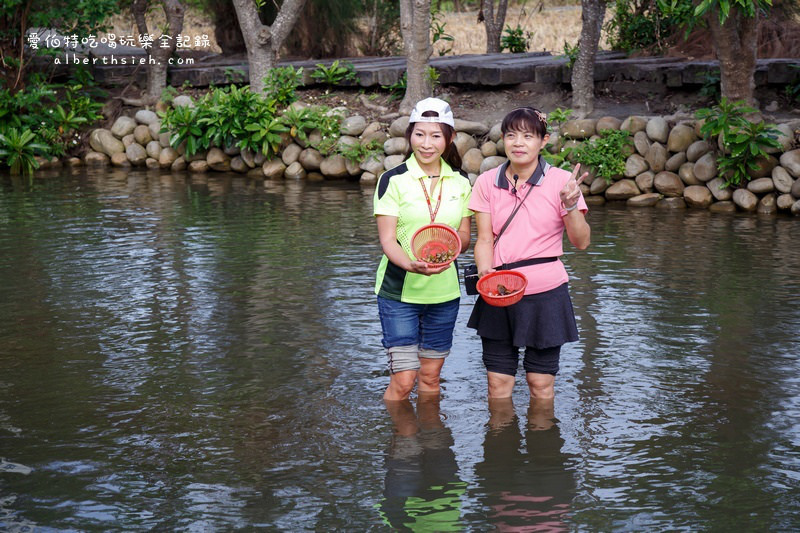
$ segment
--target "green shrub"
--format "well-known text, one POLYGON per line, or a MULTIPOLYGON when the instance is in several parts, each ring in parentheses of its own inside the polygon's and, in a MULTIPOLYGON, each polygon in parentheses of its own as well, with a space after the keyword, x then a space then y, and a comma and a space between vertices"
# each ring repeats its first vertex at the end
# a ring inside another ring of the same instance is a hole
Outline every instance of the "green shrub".
POLYGON ((0 159, 5 165, 9 167, 12 174, 31 174, 39 165, 35 159, 35 155, 47 153, 48 147, 41 143, 36 142, 36 135, 27 129, 21 131, 15 128, 7 128, 4 133, 0 133, 0 159))
POLYGON ((313 79, 320 83, 332 86, 342 84, 342 82, 355 82, 357 79, 357 73, 352 63, 345 61, 340 62, 338 59, 333 61, 331 65, 326 67, 323 63, 316 63, 316 70, 310 75, 313 79))
POLYGON ((265 84, 264 92, 267 99, 275 104, 276 109, 286 107, 297 100, 296 94, 296 90, 302 83, 303 67, 296 69, 290 65, 286 67, 276 67, 271 69, 268 74, 263 80, 265 84))
POLYGON ((512 29, 508 24, 505 28, 501 37, 500 44, 501 51, 508 50, 512 53, 523 53, 528 51, 529 47, 529 43, 533 36, 532 32, 528 31, 524 31, 520 25, 512 29))
POLYGON ((583 166, 591 168, 596 176, 604 178, 609 183, 616 177, 624 173, 627 158, 632 152, 632 140, 628 131, 622 130, 605 130, 599 133, 599 138, 586 141, 574 149, 571 155, 583 166))
POLYGON ((776 140, 781 133, 771 125, 766 124, 763 120, 756 123, 747 119, 747 114, 754 114, 756 110, 746 105, 743 101, 731 102, 724 98, 714 107, 697 110, 695 117, 704 121, 700 131, 703 136, 718 148, 717 165, 721 175, 725 181, 724 187, 740 184, 750 180, 748 170, 757 170, 759 166, 758 161, 768 156, 766 149, 771 148, 779 149, 782 145, 776 140))

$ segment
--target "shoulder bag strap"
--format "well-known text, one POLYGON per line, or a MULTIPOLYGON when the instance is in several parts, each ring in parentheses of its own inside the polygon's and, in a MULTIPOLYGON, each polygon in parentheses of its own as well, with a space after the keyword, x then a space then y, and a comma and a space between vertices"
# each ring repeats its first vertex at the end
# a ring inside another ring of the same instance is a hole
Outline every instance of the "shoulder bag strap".
MULTIPOLYGON (((531 184, 530 188, 522 200, 512 212, 499 232, 496 238, 494 239, 493 246, 496 246, 497 242, 504 232, 524 202, 527 197, 533 190, 535 185, 531 184)), ((504 171, 505 165, 497 172, 504 171)))

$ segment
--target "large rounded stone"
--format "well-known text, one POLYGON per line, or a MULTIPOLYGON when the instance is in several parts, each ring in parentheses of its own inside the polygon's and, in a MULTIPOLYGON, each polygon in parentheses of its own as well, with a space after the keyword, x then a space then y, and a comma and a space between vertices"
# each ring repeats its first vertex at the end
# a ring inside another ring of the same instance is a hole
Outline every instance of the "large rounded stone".
POLYGON ((771 175, 772 171, 778 164, 778 160, 772 155, 768 155, 765 157, 759 157, 754 162, 756 168, 748 168, 747 171, 748 176, 752 179, 762 178, 771 175))
POLYGON ((128 146, 125 151, 127 158, 133 166, 143 166, 148 156, 146 151, 144 147, 137 143, 135 143, 128 146))
POLYGON ((136 120, 130 117, 124 116, 119 116, 112 126, 111 130, 110 130, 113 135, 120 139, 126 135, 133 133, 137 125, 136 120))
POLYGON ((341 135, 337 140, 337 147, 341 149, 342 148, 356 146, 360 144, 359 139, 355 137, 346 135, 341 135))
POLYGON ((326 177, 322 174, 318 172, 309 172, 306 177, 307 181, 312 182, 317 182, 324 181, 326 177))
MULTIPOLYGON (((244 149, 240 151, 240 155, 243 161, 250 169, 255 168, 256 164, 255 163, 255 153, 249 149, 244 149)), ((283 150, 285 151, 285 147, 283 150)))
POLYGON ((100 128, 92 131, 89 138, 89 144, 94 151, 105 154, 110 157, 117 153, 121 153, 125 152, 126 146, 107 129, 100 128))
POLYGON ((475 138, 468 134, 463 132, 457 132, 454 142, 459 155, 463 158, 466 153, 470 150, 477 147, 477 142, 475 138))
MULTIPOLYGON (((313 148, 306 148, 300 152, 297 161, 307 171, 319 170, 322 162, 324 158, 320 152, 313 148)), ((288 166, 292 166, 290 162, 288 166)))
POLYGON ((680 197, 664 197, 654 206, 658 209, 669 209, 673 210, 678 209, 684 209, 687 207, 685 201, 682 196, 680 197))
POLYGON ((479 173, 484 158, 479 149, 475 148, 470 148, 462 157, 462 162, 461 169, 468 173, 479 173))
POLYGON ((250 169, 244 161, 240 155, 236 155, 231 159, 230 166, 232 171, 239 173, 247 173, 250 169))
POLYGON ((703 140, 698 140, 691 144, 688 148, 686 152, 687 156, 687 160, 691 162, 695 162, 701 157, 707 153, 711 150, 711 145, 707 141, 703 140))
POLYGON ((384 131, 381 123, 376 121, 369 124, 361 135, 361 144, 366 145, 374 141, 378 142, 382 145, 388 137, 387 133, 384 131))
POLYGON ((646 193, 650 193, 654 191, 653 183, 654 183, 655 174, 651 171, 646 171, 636 176, 635 181, 637 186, 642 192, 646 193))
POLYGON ((784 168, 780 166, 776 166, 772 171, 771 176, 776 190, 782 193, 789 193, 791 190, 793 182, 792 178, 784 168))
POLYGON ((157 120, 147 125, 151 135, 152 139, 158 140, 161 133, 160 129, 161 129, 161 120, 157 120))
POLYGON ((295 143, 291 143, 281 151, 281 159, 283 163, 287 166, 296 161, 298 161, 300 155, 303 150, 304 149, 295 143))
POLYGON ((489 132, 489 127, 484 124, 479 122, 457 119, 455 119, 454 122, 456 131, 465 133, 476 136, 482 136, 489 132))
POLYGON ((479 173, 482 173, 486 171, 497 167, 503 164, 507 159, 501 156, 491 156, 484 159, 482 163, 480 168, 479 173))
POLYGON ((502 138, 495 143, 497 147, 497 151, 498 155, 502 155, 504 156, 506 155, 505 151, 504 142, 502 138))
POLYGON ((794 197, 790 194, 782 194, 777 197, 776 202, 776 206, 781 210, 787 210, 791 208, 795 201, 794 197))
POLYGON ((296 161, 288 166, 284 172, 284 178, 292 180, 298 180, 305 179, 307 175, 306 171, 298 161, 296 161))
POLYGON ((665 164, 665 170, 672 172, 676 172, 687 160, 685 152, 678 152, 668 158, 665 164))
POLYGON ((208 172, 209 168, 207 161, 203 160, 197 160, 189 162, 188 167, 188 172, 199 173, 204 173, 208 172))
POLYGON ((621 179, 613 184, 605 190, 605 196, 607 200, 612 201, 625 200, 640 195, 641 193, 634 180, 630 179, 621 179))
POLYGON ((158 160, 162 149, 160 143, 154 140, 147 143, 145 147, 145 150, 148 156, 149 157, 158 160))
POLYGON ((694 169, 695 163, 687 162, 682 164, 678 170, 678 174, 681 179, 685 185, 698 185, 702 183, 694 174, 694 169))
POLYGON ((341 135, 355 136, 357 137, 363 133, 367 126, 367 122, 365 117, 359 115, 356 115, 345 118, 342 122, 340 128, 341 135))
POLYGON ((767 177, 753 180, 747 183, 747 190, 757 195, 762 195, 774 192, 775 188, 772 178, 765 178, 767 177))
POLYGON ((696 178, 703 182, 707 182, 717 176, 718 172, 716 158, 713 153, 707 153, 701 157, 695 162, 694 169, 694 174, 696 178))
POLYGON ((596 134, 596 119, 579 119, 566 121, 562 126, 561 133, 565 136, 574 139, 587 139, 596 134))
POLYGON ((183 156, 179 156, 170 166, 170 170, 175 171, 181 171, 186 170, 187 166, 187 162, 183 156))
POLYGON ((170 134, 165 132, 166 133, 160 133, 158 137, 158 140, 162 147, 166 147, 171 146, 170 139, 170 134))
POLYGON ((194 103, 190 96, 186 95, 179 95, 174 98, 172 104, 174 108, 181 107, 190 107, 190 108, 194 107, 194 103))
POLYGON ((800 198, 800 179, 798 179, 793 182, 790 192, 790 194, 796 198, 800 198))
POLYGON ((662 197, 659 193, 654 193, 646 193, 630 198, 626 202, 628 206, 635 207, 651 207, 657 204, 662 197))
POLYGON ((393 137, 403 137, 407 128, 409 124, 409 116, 401 116, 393 121, 389 127, 389 135, 393 137))
POLYGON ((110 163, 110 159, 107 154, 95 151, 88 151, 84 156, 84 161, 87 166, 98 167, 106 166, 110 163))
POLYGON ((158 161, 161 168, 170 168, 174 162, 179 156, 177 152, 174 148, 168 147, 162 149, 159 155, 158 161))
POLYGON ((653 142, 647 152, 645 158, 648 163, 651 170, 657 173, 663 171, 665 168, 667 156, 667 151, 663 145, 658 142, 653 142))
POLYGON ((111 155, 111 165, 115 167, 121 167, 126 168, 131 166, 131 163, 128 158, 125 152, 119 152, 111 155))
POLYGON ((623 121, 615 117, 609 116, 598 118, 596 125, 596 130, 598 133, 602 131, 609 130, 619 130, 623 121))
POLYGON ((491 157, 497 155, 497 147, 496 143, 492 142, 484 142, 480 147, 481 153, 486 157, 491 157))
POLYGON ((604 193, 609 186, 609 183, 604 179, 596 179, 591 182, 590 188, 590 195, 594 196, 595 195, 600 195, 604 193))
POLYGON ((769 215, 773 214, 777 212, 777 207, 776 196, 773 194, 768 194, 763 197, 759 200, 757 207, 757 212, 760 214, 769 215))
POLYGON ((136 139, 134 135, 133 134, 129 134, 121 138, 122 143, 125 147, 126 148, 132 144, 136 143, 136 139))
POLYGON ((231 160, 230 156, 220 149, 215 147, 209 150, 206 159, 209 167, 214 170, 219 171, 229 171, 231 168, 230 164, 231 160))
POLYGON ((644 131, 639 131, 634 134, 633 138, 633 142, 636 152, 642 156, 646 156, 651 146, 651 142, 644 131))
POLYGON ((669 133, 669 126, 666 120, 662 117, 654 117, 648 121, 645 130, 650 140, 663 144, 667 142, 669 133))
POLYGON ((708 208, 713 203, 714 199, 710 190, 705 185, 693 185, 685 188, 683 196, 687 206, 697 208, 708 208))
POLYGON ((150 110, 142 109, 137 111, 134 116, 135 120, 141 124, 148 125, 158 121, 159 119, 157 114, 150 110))
POLYGON ((501 123, 497 123, 490 128, 488 136, 491 141, 495 142, 499 141, 502 137, 501 123))
POLYGON ((625 166, 624 176, 630 178, 635 177, 649 169, 649 164, 640 154, 633 154, 627 158, 625 166))
POLYGON ((384 165, 385 155, 378 153, 380 154, 374 154, 369 157, 364 159, 360 164, 360 168, 366 172, 372 173, 377 176, 384 170, 384 165))
POLYGON ((789 172, 789 174, 795 178, 800 178, 800 149, 796 149, 785 153, 780 157, 780 165, 789 172))
POLYGON ((391 155, 406 154, 410 147, 408 141, 406 141, 405 137, 394 137, 387 140, 383 145, 384 151, 387 155, 391 155))
POLYGON ((631 116, 622 121, 620 129, 627 131, 633 134, 641 131, 645 131, 647 124, 647 119, 639 116, 631 116))
POLYGON ((758 202, 758 197, 750 191, 741 188, 734 191, 733 192, 732 200, 737 207, 745 211, 753 211, 757 208, 758 202))
POLYGON ((733 194, 731 188, 727 186, 725 181, 722 177, 717 177, 707 182, 706 186, 717 201, 726 201, 731 200, 733 194))
POLYGON ((402 155, 393 155, 389 156, 386 156, 384 160, 384 166, 386 170, 391 169, 401 164, 405 161, 405 157, 402 155))
POLYGON ((371 185, 377 183, 377 176, 370 172, 365 172, 360 175, 359 182, 360 184, 371 185))
MULTIPOLYGON (((281 159, 273 158, 275 159, 268 160, 264 162, 261 168, 264 176, 268 179, 275 180, 283 178, 288 166, 281 159)), ((294 163, 293 161, 290 165, 294 163)))
POLYGON ((800 200, 798 200, 791 206, 790 211, 792 215, 800 215, 800 200))
POLYGON ((736 210, 736 206, 733 202, 728 200, 729 201, 719 201, 714 203, 709 207, 709 211, 713 213, 734 213, 736 210))
POLYGON ((674 153, 681 152, 685 152, 696 139, 695 133, 693 128, 685 124, 677 124, 669 133, 667 144, 667 150, 674 153))
POLYGON ((794 141, 794 133, 791 126, 785 123, 783 124, 779 124, 776 128, 779 132, 777 139, 776 139, 780 145, 780 148, 766 148, 765 151, 770 154, 786 152, 790 150, 794 141))
POLYGON ((679 176, 673 172, 664 171, 657 173, 654 179, 654 189, 667 197, 680 197, 684 195, 685 186, 679 176))

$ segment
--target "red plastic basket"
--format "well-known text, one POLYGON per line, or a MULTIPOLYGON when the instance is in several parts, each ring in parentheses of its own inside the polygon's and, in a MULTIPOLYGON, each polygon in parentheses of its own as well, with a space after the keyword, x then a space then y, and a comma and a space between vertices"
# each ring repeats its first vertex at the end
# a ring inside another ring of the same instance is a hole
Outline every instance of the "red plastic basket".
POLYGON ((513 270, 503 270, 490 273, 480 278, 477 283, 477 289, 482 298, 489 304, 494 306, 501 307, 513 305, 522 299, 527 285, 527 279, 523 274, 513 270), (501 291, 508 291, 504 294, 500 294, 501 291))
POLYGON ((461 248, 461 241, 456 231, 449 226, 442 224, 430 224, 422 227, 413 234, 411 241, 411 248, 414 255, 418 260, 423 261, 432 266, 439 266, 450 264, 459 255, 461 248))

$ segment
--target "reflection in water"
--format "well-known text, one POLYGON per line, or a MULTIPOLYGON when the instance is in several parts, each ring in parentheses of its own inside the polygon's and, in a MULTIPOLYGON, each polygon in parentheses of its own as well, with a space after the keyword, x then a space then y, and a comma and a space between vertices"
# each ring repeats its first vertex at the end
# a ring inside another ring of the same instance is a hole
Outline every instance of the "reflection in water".
POLYGON ((443 372, 442 422, 438 404, 407 405, 388 417, 381 396, 387 380, 372 286, 380 253, 371 212, 372 191, 354 184, 256 180, 234 175, 193 176, 161 172, 63 171, 62 175, 28 180, 0 177, 0 530, 33 526, 67 531, 140 530, 223 530, 334 531, 430 528, 482 531, 507 528, 600 531, 722 530, 793 531, 800 529, 800 367, 796 336, 800 332, 798 218, 715 215, 704 211, 656 212, 603 206, 590 211, 594 242, 587 252, 566 254, 581 341, 565 345, 553 412, 491 404, 491 426, 484 431, 485 379, 479 340, 465 325, 473 298, 463 297, 453 350, 443 372), (384 451, 394 427, 393 446, 384 451))
POLYGON ((483 445, 483 460, 475 466, 480 489, 479 498, 485 507, 488 521, 498 531, 544 531, 553 532, 569 530, 568 519, 572 501, 576 493, 576 483, 573 472, 567 466, 568 458, 562 451, 564 443, 553 409, 553 400, 530 400, 524 434, 520 431, 519 422, 511 398, 489 399, 490 416, 483 445))
POLYGON ((384 496, 379 506, 381 516, 385 524, 397 530, 428 531, 460 531, 462 499, 466 485, 458 478, 458 467, 452 447, 454 443, 451 432, 441 420, 439 407, 440 395, 419 395, 417 402, 417 411, 416 415, 410 400, 400 401, 387 401, 386 406, 392 420, 394 428, 390 447, 386 455, 386 472, 384 496))

